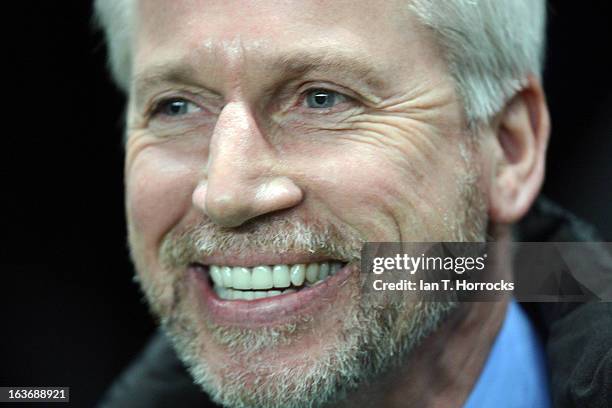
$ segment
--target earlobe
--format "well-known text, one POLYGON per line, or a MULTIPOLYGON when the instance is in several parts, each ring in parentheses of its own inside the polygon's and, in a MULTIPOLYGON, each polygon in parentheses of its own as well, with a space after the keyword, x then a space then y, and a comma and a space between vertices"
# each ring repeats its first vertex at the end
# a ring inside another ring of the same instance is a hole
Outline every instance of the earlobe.
POLYGON ((544 179, 545 165, 545 156, 550 128, 549 115, 542 87, 536 78, 530 77, 527 85, 508 102, 496 121, 495 133, 497 149, 499 153, 495 165, 495 170, 489 193, 489 215, 492 222, 503 224, 511 224, 523 217, 539 193, 544 179))

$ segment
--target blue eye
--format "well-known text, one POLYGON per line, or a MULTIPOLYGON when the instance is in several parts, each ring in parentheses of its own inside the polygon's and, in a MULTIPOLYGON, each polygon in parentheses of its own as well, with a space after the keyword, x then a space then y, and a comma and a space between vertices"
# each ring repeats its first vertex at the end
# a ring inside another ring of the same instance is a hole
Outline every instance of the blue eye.
POLYGON ((157 107, 156 112, 168 116, 173 117, 180 116, 196 112, 200 110, 198 106, 193 103, 186 100, 177 98, 164 101, 157 107))
POLYGON ((320 109, 331 108, 335 106, 338 102, 342 100, 343 95, 336 92, 322 89, 316 89, 308 92, 306 96, 306 103, 309 108, 320 109))

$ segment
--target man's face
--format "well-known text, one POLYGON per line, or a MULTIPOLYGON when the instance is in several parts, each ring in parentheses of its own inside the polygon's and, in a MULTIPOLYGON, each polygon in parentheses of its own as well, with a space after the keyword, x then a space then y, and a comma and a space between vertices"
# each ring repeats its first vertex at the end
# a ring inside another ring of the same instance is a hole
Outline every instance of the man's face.
POLYGON ((357 266, 363 241, 450 241, 482 239, 486 213, 480 191, 480 152, 467 135, 454 84, 427 31, 419 26, 404 1, 176 1, 146 0, 139 3, 134 58, 134 81, 131 89, 126 164, 127 213, 132 254, 145 294, 198 382, 215 398, 230 404, 293 406, 301 401, 330 399, 389 367, 393 359, 402 358, 416 342, 435 328, 448 310, 447 305, 423 305, 413 298, 397 302, 361 293, 357 266), (301 264, 306 265, 306 279, 300 284, 301 264))

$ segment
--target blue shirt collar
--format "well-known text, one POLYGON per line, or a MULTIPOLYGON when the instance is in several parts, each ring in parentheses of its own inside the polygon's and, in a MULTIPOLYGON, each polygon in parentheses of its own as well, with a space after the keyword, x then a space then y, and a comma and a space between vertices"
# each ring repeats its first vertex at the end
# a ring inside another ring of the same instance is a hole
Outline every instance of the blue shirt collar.
POLYGON ((547 408, 551 407, 545 356, 540 340, 526 314, 513 299, 509 304, 504 322, 497 336, 482 372, 466 402, 463 408, 480 408, 484 407, 507 408, 547 408))

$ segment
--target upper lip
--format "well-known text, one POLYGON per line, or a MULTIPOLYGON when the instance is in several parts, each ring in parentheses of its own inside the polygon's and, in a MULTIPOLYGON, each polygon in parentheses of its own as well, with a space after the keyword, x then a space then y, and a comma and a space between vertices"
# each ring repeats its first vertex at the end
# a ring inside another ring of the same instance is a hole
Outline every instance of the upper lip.
POLYGON ((328 261, 347 262, 342 260, 325 255, 304 253, 257 253, 253 254, 247 254, 229 255, 227 254, 206 256, 194 261, 195 264, 233 266, 252 267, 262 265, 300 264, 328 261))

